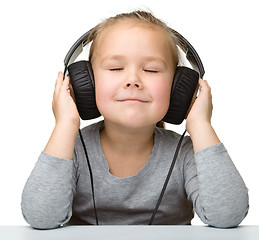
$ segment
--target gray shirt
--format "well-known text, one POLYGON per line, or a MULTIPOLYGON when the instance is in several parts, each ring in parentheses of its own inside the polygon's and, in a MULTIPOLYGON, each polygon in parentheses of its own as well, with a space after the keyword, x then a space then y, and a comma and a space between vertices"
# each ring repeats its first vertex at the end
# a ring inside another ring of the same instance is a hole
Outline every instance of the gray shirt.
MULTIPOLYGON (((248 191, 241 177, 224 146, 220 143, 200 151, 194 154, 190 136, 185 136, 175 166, 164 196, 155 218, 153 224, 173 225, 174 224, 180 225, 190 224, 193 217, 193 208, 203 222, 216 227, 230 227, 237 226, 244 218, 248 211, 248 191)), ((111 174, 100 143, 100 131, 104 126, 103 120, 101 122, 91 125, 81 130, 91 164, 94 182, 96 205, 99 224, 104 225, 110 225, 125 224, 144 225, 148 224, 166 178, 180 135, 167 129, 156 128, 154 134, 154 144, 152 153, 146 164, 136 175, 123 178, 116 177, 111 174)), ((25 220, 33 227, 43 229, 55 228, 65 224, 95 224, 95 220, 89 171, 82 144, 78 136, 76 140, 73 161, 52 156, 42 152, 24 187, 21 206, 25 220)))

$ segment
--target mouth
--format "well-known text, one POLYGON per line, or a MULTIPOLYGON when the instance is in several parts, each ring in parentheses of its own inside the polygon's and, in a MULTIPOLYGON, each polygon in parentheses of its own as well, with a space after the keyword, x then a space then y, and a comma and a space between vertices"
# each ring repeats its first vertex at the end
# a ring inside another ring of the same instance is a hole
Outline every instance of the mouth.
POLYGON ((116 101, 120 102, 134 102, 132 103, 136 102, 143 103, 147 103, 150 101, 139 99, 123 99, 119 100, 116 101))

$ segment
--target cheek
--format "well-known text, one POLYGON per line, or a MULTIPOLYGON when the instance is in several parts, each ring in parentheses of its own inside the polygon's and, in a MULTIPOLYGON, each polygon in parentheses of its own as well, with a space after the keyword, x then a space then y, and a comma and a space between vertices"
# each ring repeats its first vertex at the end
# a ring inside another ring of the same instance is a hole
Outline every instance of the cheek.
POLYGON ((154 92, 153 96, 156 101, 157 105, 157 107, 161 108, 161 111, 166 113, 168 109, 170 101, 171 90, 171 86, 172 84, 168 81, 160 81, 163 83, 159 84, 156 84, 153 89, 154 91, 152 92, 154 92))
POLYGON ((99 110, 102 115, 103 115, 103 111, 105 110, 108 105, 109 101, 113 99, 114 92, 113 87, 110 83, 112 82, 108 79, 105 81, 101 81, 101 79, 107 79, 103 76, 99 76, 97 75, 95 79, 95 89, 96 103, 99 110))
POLYGON ((102 115, 103 115, 102 111, 103 111, 104 108, 105 110, 105 103, 107 103, 107 100, 109 91, 104 91, 104 85, 96 84, 95 89, 96 99, 96 103, 99 110, 102 115))

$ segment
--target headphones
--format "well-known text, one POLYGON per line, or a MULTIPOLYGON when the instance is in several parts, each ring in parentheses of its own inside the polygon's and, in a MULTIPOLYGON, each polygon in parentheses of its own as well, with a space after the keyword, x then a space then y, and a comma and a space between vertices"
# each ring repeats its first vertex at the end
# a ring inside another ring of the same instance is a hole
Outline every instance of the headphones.
MULTIPOLYGON (((178 41, 177 45, 184 53, 187 59, 193 68, 194 69, 182 66, 177 66, 174 76, 171 91, 170 104, 166 114, 162 120, 168 123, 175 124, 181 124, 187 116, 192 100, 198 85, 199 76, 202 78, 205 72, 200 58, 196 51, 188 41, 180 34, 171 28, 172 33, 177 37, 178 41)), ((81 119, 86 120, 97 118, 101 115, 96 105, 95 96, 95 84, 93 70, 90 62, 85 60, 74 62, 79 55, 83 51, 83 47, 85 46, 91 31, 91 30, 80 37, 72 46, 68 52, 64 60, 65 70, 64 69, 64 75, 68 69, 74 93, 76 105, 81 119)))

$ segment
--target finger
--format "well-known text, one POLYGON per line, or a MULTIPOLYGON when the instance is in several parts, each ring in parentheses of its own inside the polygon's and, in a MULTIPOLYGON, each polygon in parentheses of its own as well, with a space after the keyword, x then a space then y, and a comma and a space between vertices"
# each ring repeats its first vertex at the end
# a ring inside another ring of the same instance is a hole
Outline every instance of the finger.
POLYGON ((69 84, 70 94, 74 101, 75 101, 75 96, 71 82, 69 82, 69 84))
POLYGON ((206 95, 210 103, 211 109, 211 111, 213 107, 212 104, 212 95, 211 88, 206 80, 203 80, 203 91, 206 95))
POLYGON ((64 80, 60 89, 60 90, 68 93, 68 91, 70 88, 69 87, 69 83, 70 81, 69 76, 66 76, 64 80))
POLYGON ((202 92, 206 92, 211 93, 211 89, 207 81, 202 79, 199 79, 199 84, 202 92))
POLYGON ((59 71, 58 76, 56 80, 55 86, 54 95, 57 95, 59 93, 60 89, 61 85, 62 87, 63 79, 63 74, 64 73, 60 72, 59 71))
POLYGON ((198 82, 201 88, 202 87, 208 86, 208 85, 207 81, 200 78, 198 82))

